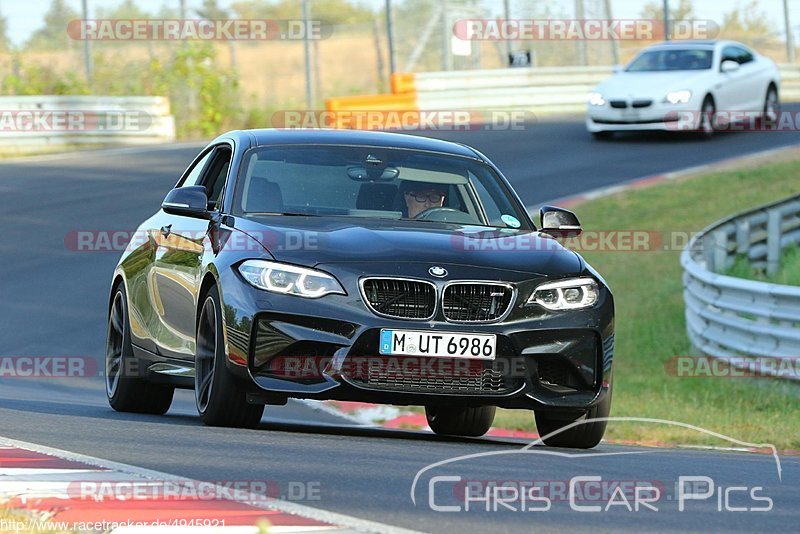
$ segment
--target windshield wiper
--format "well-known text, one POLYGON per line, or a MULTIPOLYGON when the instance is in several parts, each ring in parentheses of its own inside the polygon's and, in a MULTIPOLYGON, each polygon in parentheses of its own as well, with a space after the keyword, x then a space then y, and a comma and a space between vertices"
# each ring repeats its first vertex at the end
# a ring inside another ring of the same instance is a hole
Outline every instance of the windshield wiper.
POLYGON ((301 216, 314 217, 318 217, 321 215, 305 213, 285 212, 246 212, 246 215, 251 216, 273 215, 286 216, 301 216))

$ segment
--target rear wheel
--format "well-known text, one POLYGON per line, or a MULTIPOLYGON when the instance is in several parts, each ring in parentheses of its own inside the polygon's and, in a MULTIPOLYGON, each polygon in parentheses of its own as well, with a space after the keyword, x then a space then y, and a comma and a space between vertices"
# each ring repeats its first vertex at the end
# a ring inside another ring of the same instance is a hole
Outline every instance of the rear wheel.
POLYGON ((464 436, 476 437, 484 435, 490 428, 494 420, 496 406, 463 407, 426 406, 426 416, 428 424, 435 433, 441 435, 464 436))
POLYGON ((610 412, 611 402, 611 390, 602 401, 583 416, 572 418, 557 418, 546 412, 535 411, 537 431, 547 446, 586 449, 595 447, 601 440, 605 432, 607 421, 598 421, 580 424, 549 437, 546 436, 582 419, 607 418, 610 412))
POLYGON ((206 425, 245 428, 255 428, 263 416, 264 405, 249 404, 246 399, 246 393, 237 383, 227 367, 224 346, 222 319, 219 295, 216 286, 212 286, 205 296, 197 325, 197 344, 195 364, 195 396, 197 409, 201 419, 206 425))
POLYGON ((155 414, 163 414, 167 412, 171 404, 175 388, 166 385, 149 383, 137 368, 137 362, 133 356, 128 315, 127 297, 124 284, 120 283, 114 290, 109 316, 106 345, 105 364, 105 382, 108 401, 112 408, 118 411, 155 414))

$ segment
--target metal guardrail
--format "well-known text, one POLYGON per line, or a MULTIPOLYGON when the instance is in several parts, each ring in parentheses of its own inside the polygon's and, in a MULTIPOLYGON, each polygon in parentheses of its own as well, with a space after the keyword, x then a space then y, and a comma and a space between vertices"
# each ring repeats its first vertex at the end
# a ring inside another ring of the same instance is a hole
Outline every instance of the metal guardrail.
MULTIPOLYGON (((741 279, 717 273, 731 267, 738 256, 746 256, 752 265, 766 269, 768 273, 775 273, 779 266, 781 250, 788 245, 800 243, 800 195, 739 214, 717 222, 693 237, 681 254, 687 333, 692 345, 705 355, 725 360, 737 366, 751 358, 762 357, 783 359, 800 358, 800 287, 782 285, 741 279)), ((788 378, 800 378, 796 373, 767 373, 788 378)))
MULTIPOLYGON (((584 112, 586 105, 586 95, 590 90, 613 74, 612 66, 594 66, 590 67, 545 67, 410 73, 395 73, 392 79, 392 94, 345 97, 328 99, 326 108, 330 111, 357 110, 376 110, 381 111, 397 109, 410 110, 527 110, 538 114, 584 112)), ((780 94, 782 101, 800 101, 800 65, 779 65, 782 80, 780 94)))
POLYGON ((163 97, 114 97, 58 95, 31 96, 0 96, 0 153, 20 154, 60 149, 75 145, 98 145, 102 146, 169 142, 175 140, 175 121, 170 112, 169 98, 163 97))
MULTIPOLYGON (((611 66, 594 67, 555 67, 420 73, 416 74, 414 84, 417 95, 418 108, 422 110, 465 109, 525 109, 537 112, 568 112, 585 110, 586 94, 614 73, 611 66)), ((780 65, 781 78, 781 98, 785 101, 800 101, 800 67, 796 65, 780 65)))

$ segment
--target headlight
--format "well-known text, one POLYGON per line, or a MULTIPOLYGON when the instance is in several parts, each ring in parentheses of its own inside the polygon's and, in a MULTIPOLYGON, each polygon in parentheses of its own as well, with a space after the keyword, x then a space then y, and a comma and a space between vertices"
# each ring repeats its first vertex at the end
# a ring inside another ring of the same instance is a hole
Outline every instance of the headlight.
POLYGON ((675 91, 667 93, 665 101, 671 104, 683 104, 688 103, 692 95, 691 91, 687 90, 683 90, 679 91, 675 91))
POLYGON ((239 271, 248 282, 259 289, 277 293, 288 294, 309 298, 318 298, 328 294, 346 294, 340 283, 333 277, 325 273, 311 269, 261 260, 247 260, 238 267, 239 271))
POLYGON ((588 95, 588 104, 595 106, 601 106, 605 104, 605 100, 601 93, 595 92, 590 92, 588 95))
POLYGON ((591 307, 597 302, 599 295, 599 289, 596 281, 590 278, 578 278, 545 283, 537 287, 528 300, 526 304, 538 304, 549 310, 573 310, 591 307))

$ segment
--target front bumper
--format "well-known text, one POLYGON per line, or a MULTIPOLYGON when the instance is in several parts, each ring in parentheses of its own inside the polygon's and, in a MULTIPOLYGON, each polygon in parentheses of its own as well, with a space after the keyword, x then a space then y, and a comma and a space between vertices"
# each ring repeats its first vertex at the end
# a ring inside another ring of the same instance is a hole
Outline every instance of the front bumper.
POLYGON ((633 100, 629 101, 627 107, 623 109, 613 108, 609 100, 602 106, 587 106, 586 126, 588 131, 593 133, 608 131, 683 131, 696 129, 699 115, 700 103, 694 102, 694 98, 685 104, 668 104, 655 101, 649 106, 642 108, 632 108, 633 100))
POLYGON ((261 397, 264 402, 279 402, 284 398, 332 399, 403 405, 495 405, 499 407, 574 411, 586 409, 601 401, 609 390, 612 377, 614 337, 613 295, 602 285, 601 298, 593 308, 576 312, 549 312, 541 308, 523 306, 531 287, 541 282, 517 283, 520 294, 511 312, 502 322, 490 324, 464 324, 448 322, 438 315, 428 322, 381 318, 367 308, 358 292, 312 300, 263 292, 243 283, 222 283, 223 288, 236 288, 224 295, 228 366, 255 398, 261 397), (493 361, 401 356, 378 356, 378 341, 381 328, 466 333, 492 333, 497 335, 497 358, 493 361))

